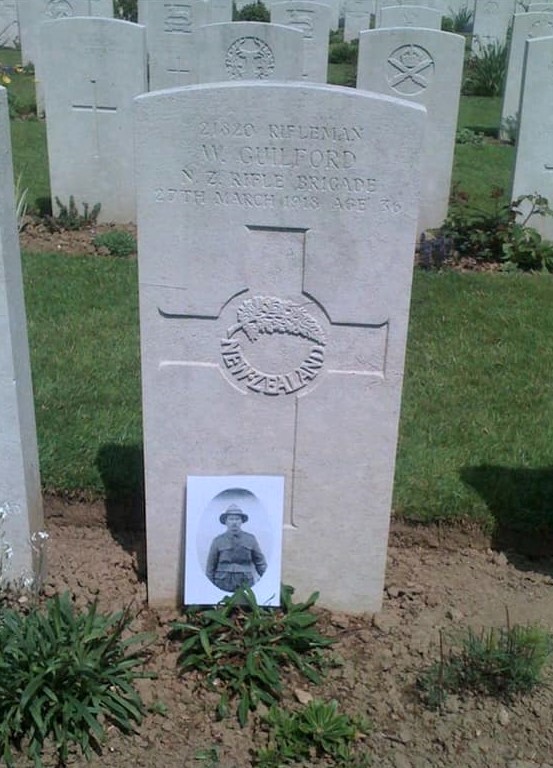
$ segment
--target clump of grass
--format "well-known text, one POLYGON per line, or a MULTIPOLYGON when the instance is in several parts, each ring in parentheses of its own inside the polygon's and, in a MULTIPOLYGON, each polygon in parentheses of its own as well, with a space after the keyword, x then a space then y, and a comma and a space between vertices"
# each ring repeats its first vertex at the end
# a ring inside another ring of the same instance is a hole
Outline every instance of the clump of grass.
POLYGON ((141 649, 129 650, 130 646, 146 639, 143 635, 124 639, 131 621, 128 611, 110 615, 99 614, 95 603, 85 611, 77 614, 68 594, 48 600, 44 613, 35 607, 25 616, 12 609, 3 609, 0 615, 0 755, 8 768, 15 765, 14 750, 24 749, 37 768, 42 767, 42 753, 47 741, 54 743, 59 763, 65 765, 72 747, 77 746, 88 759, 93 749, 97 752, 105 738, 107 725, 112 724, 124 732, 132 732, 134 723, 139 723, 144 712, 142 701, 131 683, 145 674, 139 669, 145 660, 141 649))
POLYGON ((254 593, 248 588, 240 589, 213 608, 204 610, 194 607, 187 609, 186 621, 173 622, 171 636, 182 641, 179 663, 182 672, 196 670, 203 674, 208 684, 221 692, 217 710, 218 717, 228 715, 230 700, 238 700, 238 718, 241 725, 245 725, 250 711, 254 711, 260 702, 270 706, 280 698, 282 691, 281 673, 284 668, 292 666, 312 682, 319 684, 324 663, 321 651, 334 641, 321 635, 315 628, 317 616, 310 611, 319 596, 315 592, 305 603, 293 603, 293 588, 283 585, 281 594, 282 610, 258 606, 254 593))
POLYGON ((292 712, 273 705, 264 719, 269 728, 269 745, 257 751, 255 763, 260 768, 276 768, 315 757, 323 761, 326 766, 330 760, 333 764, 350 768, 362 765, 355 753, 355 745, 364 728, 347 715, 338 711, 338 704, 334 700, 328 703, 315 699, 301 709, 292 712))
POLYGON ((423 700, 430 708, 438 708, 443 705, 449 693, 464 694, 469 692, 488 695, 509 700, 518 695, 532 692, 542 681, 544 668, 553 653, 553 638, 548 631, 537 625, 510 625, 507 613, 507 625, 502 628, 483 629, 479 634, 470 627, 451 648, 446 651, 443 635, 440 635, 440 660, 419 676, 417 683, 423 700))
POLYGON ((129 256, 137 251, 137 246, 135 238, 128 232, 120 230, 113 230, 98 235, 93 239, 93 243, 96 248, 105 247, 111 255, 118 257, 125 257, 129 256))

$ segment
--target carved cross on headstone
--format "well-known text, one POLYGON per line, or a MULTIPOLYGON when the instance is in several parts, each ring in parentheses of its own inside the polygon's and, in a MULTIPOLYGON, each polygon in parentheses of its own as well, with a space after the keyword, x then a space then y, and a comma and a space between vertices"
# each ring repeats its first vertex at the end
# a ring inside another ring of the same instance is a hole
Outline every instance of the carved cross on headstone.
POLYGON ((115 115, 117 112, 117 107, 99 104, 97 93, 97 80, 91 78, 90 82, 92 86, 92 98, 89 103, 79 103, 71 105, 73 110, 79 112, 89 112, 93 115, 94 121, 95 151, 94 158, 98 159, 101 153, 100 142, 100 136, 99 115, 107 114, 108 115, 115 115))

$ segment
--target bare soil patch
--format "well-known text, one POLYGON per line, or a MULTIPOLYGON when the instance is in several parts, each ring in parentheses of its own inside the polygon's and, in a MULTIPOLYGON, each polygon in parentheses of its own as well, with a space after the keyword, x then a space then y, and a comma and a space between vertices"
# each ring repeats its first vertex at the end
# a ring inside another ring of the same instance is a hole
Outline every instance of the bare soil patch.
POLYGON ((47 225, 43 220, 32 217, 27 217, 24 228, 20 235, 20 243, 22 250, 35 253, 61 253, 67 255, 108 255, 107 249, 95 246, 93 241, 96 236, 111 231, 127 231, 136 238, 136 225, 131 223, 127 224, 99 224, 92 226, 88 226, 78 230, 66 230, 51 232, 47 225))
MULTIPOLYGON (((299 688, 325 700, 336 699, 348 714, 362 714, 372 722, 372 729, 364 741, 364 749, 378 768, 545 768, 553 765, 553 692, 549 684, 509 705, 485 698, 451 698, 445 712, 430 712, 421 705, 414 688, 418 671, 437 658, 438 632, 469 626, 478 627, 504 624, 506 605, 513 623, 540 622, 553 630, 553 580, 550 560, 530 561, 511 554, 491 551, 485 538, 477 533, 394 524, 391 532, 384 604, 381 614, 354 616, 320 611, 322 629, 338 640, 332 652, 340 661, 320 688, 291 677, 291 690, 299 688)), ((170 622, 179 612, 148 610, 144 572, 144 533, 140 526, 129 527, 127 518, 105 511, 103 504, 68 503, 52 497, 45 502, 49 535, 49 574, 45 588, 46 594, 70 590, 79 606, 97 598, 102 609, 111 612, 132 602, 138 613, 136 630, 154 630, 158 636, 150 666, 158 678, 138 683, 147 706, 162 702, 168 710, 165 715, 149 713, 134 737, 123 737, 114 729, 102 755, 93 759, 92 766, 181 768, 185 766, 243 768, 251 765, 251 749, 266 743, 266 735, 258 715, 242 730, 234 719, 218 722, 213 714, 218 695, 205 690, 193 676, 179 680, 176 669, 178 648, 166 638, 170 622), (217 755, 217 761, 205 760, 208 749, 217 755)), ((85 765, 83 758, 75 757, 72 765, 85 765)), ((297 704, 292 692, 284 703, 297 704)))

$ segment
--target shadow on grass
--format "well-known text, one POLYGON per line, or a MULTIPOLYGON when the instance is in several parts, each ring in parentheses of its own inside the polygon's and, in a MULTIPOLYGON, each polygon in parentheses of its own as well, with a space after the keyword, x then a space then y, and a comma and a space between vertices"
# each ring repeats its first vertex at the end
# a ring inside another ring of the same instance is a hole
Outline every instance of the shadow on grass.
POLYGON ((143 581, 146 577, 146 556, 145 517, 143 487, 143 445, 130 445, 106 444, 100 447, 96 457, 96 465, 101 476, 105 491, 106 520, 109 529, 115 540, 127 551, 136 557, 137 575, 143 581))
MULTIPOLYGON (((518 567, 524 567, 517 557, 511 557, 511 553, 535 559, 549 558, 553 557, 553 467, 540 469, 520 469, 490 465, 466 467, 460 473, 462 481, 476 490, 485 502, 494 520, 494 528, 492 539, 494 548, 504 550, 518 567)), ((549 573, 553 570, 553 564, 549 563, 544 569, 549 573)))

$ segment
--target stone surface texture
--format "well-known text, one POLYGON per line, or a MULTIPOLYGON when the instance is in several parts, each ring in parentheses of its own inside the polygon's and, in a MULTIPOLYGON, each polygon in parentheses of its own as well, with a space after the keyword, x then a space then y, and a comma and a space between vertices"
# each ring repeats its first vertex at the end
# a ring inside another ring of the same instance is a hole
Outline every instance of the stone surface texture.
POLYGON ((58 197, 66 205, 72 194, 80 211, 84 202, 91 206, 101 202, 100 221, 124 223, 135 219, 133 148, 131 139, 133 121, 132 98, 147 91, 146 75, 145 30, 142 26, 128 22, 96 18, 71 18, 42 24, 42 58, 45 80, 48 151, 52 200, 58 197))
POLYGON ((0 0, 0 47, 12 48, 17 46, 19 42, 19 28, 17 14, 17 9, 16 0, 0 0))
POLYGON ((198 83, 232 80, 301 80, 303 72, 303 53, 304 45, 301 31, 283 25, 255 22, 231 22, 200 27, 195 33, 197 49, 202 52, 197 61, 198 83))
POLYGON ((473 28, 472 49, 473 53, 477 54, 489 45, 504 44, 507 38, 507 32, 516 8, 516 0, 476 0, 473 28))
POLYGON ((304 38, 304 51, 303 80, 309 82, 327 83, 329 36, 331 25, 331 8, 327 5, 307 0, 287 0, 283 2, 274 3, 271 7, 271 22, 292 27, 301 31, 304 38))
POLYGON ((553 2, 549 6, 550 12, 540 12, 518 13, 514 15, 513 26, 510 43, 507 71, 501 116, 500 138, 507 140, 515 133, 520 104, 524 57, 526 40, 531 38, 549 36, 553 35, 553 2))
POLYGON ((34 409, 18 236, 15 211, 12 162, 7 97, 6 89, 0 87, 0 582, 34 579, 39 563, 31 545, 31 536, 43 529, 43 518, 34 409))
POLYGON ((333 86, 252 82, 203 85, 138 98, 136 131, 140 302, 149 598, 153 604, 176 603, 180 594, 186 476, 256 474, 285 476, 283 582, 294 585, 302 597, 320 589, 322 605, 338 610, 376 611, 381 605, 418 208, 418 166, 426 113, 420 106, 388 97, 333 86))
POLYGON ((447 214, 450 189, 464 55, 464 37, 441 31, 409 28, 394 28, 365 31, 360 34, 357 84, 358 88, 407 99, 425 106, 428 112, 428 121, 423 149, 423 166, 425 170, 422 181, 419 231, 440 226, 447 214))
MULTIPOLYGON (((553 114, 550 107, 553 96, 553 82, 550 77, 544 77, 544 73, 551 72, 553 57, 553 37, 527 39, 517 144, 512 189, 512 199, 522 195, 538 193, 553 202, 553 148, 551 138, 553 134, 553 114)), ((528 223, 549 240, 553 240, 553 217, 543 216, 534 216, 528 223)), ((523 219, 529 211, 529 205, 523 205, 523 219)))
POLYGON ((347 0, 345 7, 344 40, 350 41, 358 38, 361 30, 369 29, 371 26, 372 15, 375 14, 376 7, 375 0, 347 0))
POLYGON ((423 6, 408 5, 410 6, 390 6, 382 9, 380 15, 379 24, 379 28, 396 27, 416 27, 430 29, 440 30, 442 17, 441 12, 435 9, 423 6))

